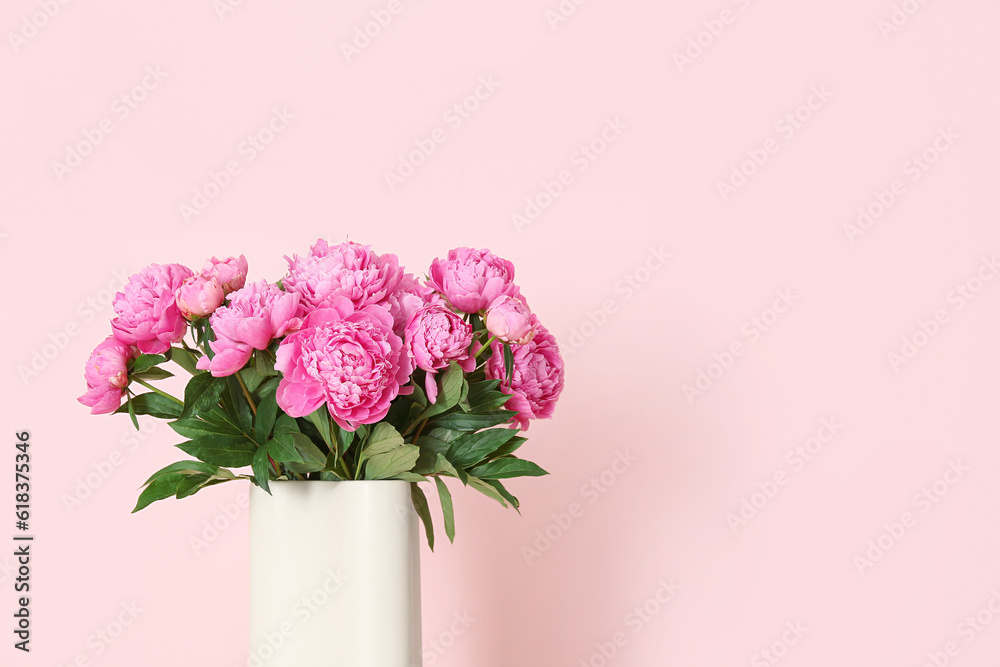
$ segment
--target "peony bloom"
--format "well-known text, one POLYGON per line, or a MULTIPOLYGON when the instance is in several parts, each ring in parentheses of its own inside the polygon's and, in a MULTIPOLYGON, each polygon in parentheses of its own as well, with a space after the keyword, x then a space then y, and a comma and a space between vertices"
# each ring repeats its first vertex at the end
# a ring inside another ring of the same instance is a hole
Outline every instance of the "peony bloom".
POLYGON ((93 350, 87 362, 85 373, 88 389, 86 393, 78 398, 79 402, 91 408, 91 414, 112 414, 121 404, 123 392, 128 383, 127 370, 128 362, 138 356, 138 351, 135 347, 122 343, 113 336, 109 336, 93 350))
POLYGON ((223 303, 225 296, 224 288, 216 277, 202 274, 186 279, 178 289, 176 295, 177 305, 184 317, 189 320, 193 320, 210 315, 223 303))
POLYGON ((157 354, 166 352, 171 344, 183 338, 187 328, 187 323, 176 303, 176 293, 186 279, 193 275, 191 270, 179 264, 158 265, 152 264, 131 277, 122 292, 117 293, 113 304, 115 315, 111 322, 114 336, 123 343, 137 346, 142 353, 157 354))
POLYGON ((331 307, 336 297, 347 297, 358 308, 370 305, 383 305, 399 284, 404 273, 395 254, 376 255, 369 246, 348 242, 330 247, 325 240, 319 239, 311 248, 309 254, 303 257, 295 255, 290 259, 286 256, 289 266, 289 274, 282 282, 284 289, 301 294, 302 315, 316 309, 331 307))
POLYGON ((490 305, 485 314, 484 323, 488 331, 500 341, 522 345, 527 344, 535 335, 535 325, 537 321, 526 305, 521 299, 506 295, 501 295, 490 305))
POLYGON ((385 417, 394 398, 413 390, 405 387, 412 371, 412 362, 403 348, 403 342, 392 330, 392 318, 384 307, 371 305, 358 309, 347 297, 334 297, 331 307, 312 311, 305 320, 302 329, 286 337, 278 348, 275 368, 284 374, 276 394, 279 407, 292 417, 301 417, 312 413, 325 403, 331 415, 340 427, 353 432, 359 425, 378 422, 385 417))
POLYGON ((248 270, 248 263, 244 255, 237 258, 230 257, 225 260, 220 260, 213 256, 205 265, 202 270, 203 274, 217 278, 226 295, 243 288, 246 282, 248 270))
POLYGON ((475 359, 470 358, 469 349, 472 342, 472 326, 448 308, 440 305, 433 305, 418 309, 409 316, 405 328, 405 342, 407 350, 412 357, 416 366, 426 371, 425 386, 429 402, 436 402, 438 390, 436 379, 436 371, 446 367, 454 359, 467 373, 475 369, 475 359))
POLYGON ((405 273, 396 289, 388 298, 385 304, 394 320, 394 331, 398 336, 403 337, 406 324, 409 317, 413 312, 427 305, 446 305, 443 297, 432 289, 420 283, 412 273, 405 273))
POLYGON ((501 380, 500 389, 505 393, 512 395, 504 407, 519 412, 511 421, 522 429, 527 429, 530 419, 551 418, 558 398, 564 386, 564 364, 555 339, 544 326, 537 322, 537 318, 533 315, 536 334, 528 344, 512 346, 514 359, 513 376, 510 384, 506 384, 503 344, 498 341, 491 343, 492 354, 486 367, 487 378, 501 380))
POLYGON ((488 250, 461 247, 450 250, 446 260, 435 259, 430 268, 430 285, 440 292, 458 309, 467 313, 476 313, 487 307, 501 294, 512 293, 513 288, 514 268, 512 263, 494 255, 488 250))
POLYGON ((254 349, 262 350, 267 348, 271 341, 299 328, 301 321, 296 315, 299 308, 300 294, 284 292, 277 286, 262 280, 257 283, 252 283, 231 294, 229 305, 218 308, 209 319, 216 338, 209 343, 215 355, 210 361, 206 355, 198 360, 198 368, 210 371, 213 376, 220 377, 234 374, 242 368, 250 358, 254 349))

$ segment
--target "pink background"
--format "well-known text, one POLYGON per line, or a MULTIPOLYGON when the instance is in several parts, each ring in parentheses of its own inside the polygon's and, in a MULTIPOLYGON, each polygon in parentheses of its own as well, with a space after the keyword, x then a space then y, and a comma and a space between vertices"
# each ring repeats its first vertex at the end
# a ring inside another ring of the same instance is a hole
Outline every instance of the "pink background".
MULTIPOLYGON (((423 560, 425 665, 489 667, 571 665, 925 665, 993 666, 1000 649, 1000 553, 997 383, 1000 285, 987 261, 999 251, 997 187, 1000 6, 991 1, 806 3, 787 0, 573 3, 560 1, 287 3, 247 0, 221 15, 213 2, 8 0, 0 9, 0 265, 4 282, 2 469, 13 468, 13 431, 32 430, 34 494, 34 652, 22 655, 5 628, 2 664, 238 665, 246 653, 246 511, 197 554, 189 542, 247 490, 226 485, 129 516, 140 482, 178 455, 170 428, 151 423, 138 441, 126 418, 92 418, 76 403, 89 350, 108 333, 109 297, 126 274, 152 261, 198 265, 209 255, 247 254, 253 279, 282 277, 282 255, 305 251, 316 238, 362 240, 420 272, 453 245, 488 247, 513 261, 532 307, 564 343, 568 383, 555 419, 531 427, 530 456, 554 474, 509 485, 522 498, 522 518, 471 491, 455 488, 459 539, 423 560), (384 175, 431 136, 444 141, 392 190, 384 175), (185 219, 181 211, 231 161, 238 170, 202 211, 185 219), (295 116, 254 159, 240 145, 269 125, 276 108, 295 116), (340 46, 391 5, 391 22, 348 60, 340 46), (143 611, 109 646, 94 638, 134 602, 143 611), (77 506, 64 503, 96 469, 113 470, 77 506), (553 193, 528 225, 513 222, 548 184, 553 193), (86 155, 70 174, 53 166, 83 141, 86 155), (793 452, 819 433, 826 441, 808 461, 793 452), (737 169, 749 174, 727 197, 718 189, 737 169), (861 206, 880 217, 852 231, 861 206)), ((14 603, 9 548, 0 547, 0 611, 8 627, 14 603)), ((0 474, 0 499, 12 506, 11 472, 0 474)), ((14 533, 11 506, 0 534, 14 533)))

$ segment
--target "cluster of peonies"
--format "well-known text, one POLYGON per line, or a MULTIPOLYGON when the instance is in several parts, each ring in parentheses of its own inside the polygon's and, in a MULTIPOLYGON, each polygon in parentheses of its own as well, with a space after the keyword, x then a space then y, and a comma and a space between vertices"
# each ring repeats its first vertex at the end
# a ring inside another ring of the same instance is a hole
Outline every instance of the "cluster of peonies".
POLYGON ((151 265, 132 277, 114 301, 113 335, 94 350, 85 368, 88 390, 79 400, 98 414, 117 410, 128 382, 129 363, 140 354, 162 354, 184 338, 192 321, 207 317, 215 339, 209 342, 212 356, 201 356, 196 366, 218 377, 235 374, 249 362, 255 350, 266 351, 277 341, 274 366, 282 375, 276 394, 278 406, 292 417, 306 416, 325 404, 334 420, 346 431, 384 419, 394 398, 414 391, 411 379, 415 369, 423 369, 428 399, 433 402, 437 394, 436 374, 454 362, 470 373, 484 343, 493 351, 483 370, 488 378, 501 380, 501 389, 512 396, 506 408, 518 411, 514 423, 525 429, 530 419, 550 417, 563 385, 564 367, 555 340, 529 309, 514 281, 514 265, 486 250, 458 248, 432 263, 426 283, 404 270, 394 254, 376 254, 369 246, 348 242, 331 246, 320 238, 305 256, 286 257, 289 272, 277 285, 263 281, 247 284, 246 258, 211 259, 198 274, 179 264, 151 265), (489 335, 489 341, 479 341, 468 315, 478 314, 489 335), (513 350, 513 372, 508 382, 504 361, 504 344, 513 350))

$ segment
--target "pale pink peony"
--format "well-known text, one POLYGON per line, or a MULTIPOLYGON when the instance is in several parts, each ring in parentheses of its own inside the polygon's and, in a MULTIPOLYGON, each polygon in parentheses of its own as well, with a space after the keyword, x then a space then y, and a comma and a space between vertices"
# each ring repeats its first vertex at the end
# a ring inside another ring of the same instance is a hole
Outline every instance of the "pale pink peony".
POLYGON ((467 372, 474 370, 476 360, 470 357, 470 346, 473 338, 471 325, 447 307, 439 305, 433 305, 418 309, 409 316, 405 328, 405 342, 407 350, 412 357, 416 366, 426 371, 425 384, 427 396, 430 402, 436 402, 438 390, 435 372, 448 366, 450 361, 455 360, 467 372))
POLYGON ((137 346, 142 353, 157 354, 166 352, 171 344, 182 339, 187 329, 187 323, 177 305, 175 296, 185 279, 193 275, 191 270, 179 264, 158 265, 152 264, 130 278, 123 291, 117 293, 113 304, 115 315, 111 322, 114 336, 123 343, 137 346))
POLYGON ((127 368, 129 361, 138 356, 139 352, 135 347, 122 343, 113 336, 109 336, 93 350, 86 364, 85 375, 88 391, 77 400, 91 409, 91 414, 112 414, 121 404, 123 392, 128 383, 127 368))
POLYGON ((281 281, 286 290, 301 294, 301 314, 305 315, 315 309, 331 307, 336 297, 345 297, 352 301, 358 309, 368 305, 383 305, 399 284, 404 273, 395 254, 379 255, 373 252, 370 246, 349 242, 330 247, 325 240, 319 239, 310 249, 309 254, 303 257, 296 255, 291 258, 285 257, 289 265, 289 275, 281 281))
POLYGON ((510 384, 506 384, 503 343, 495 340, 491 345, 492 353, 485 370, 488 378, 501 380, 500 389, 511 396, 503 408, 519 412, 511 421, 522 429, 527 429, 531 419, 551 418, 558 398, 564 386, 564 364, 555 339, 545 327, 538 322, 533 314, 536 335, 527 345, 512 345, 514 359, 513 376, 510 384))
POLYGON ((296 315, 299 308, 300 294, 287 292, 265 280, 252 283, 231 294, 229 305, 218 308, 212 315, 209 321, 217 339, 209 343, 215 355, 210 361, 206 355, 198 360, 198 368, 210 371, 213 376, 220 377, 235 374, 249 361, 254 349, 265 350, 271 341, 299 328, 303 322, 296 315))
POLYGON ((496 256, 488 250, 459 247, 449 251, 447 259, 435 259, 430 268, 429 284, 441 293, 458 309, 467 313, 478 313, 489 305, 502 294, 510 294, 513 290, 514 267, 511 262, 496 256))
POLYGON ((345 430, 354 431, 359 425, 378 422, 386 416, 392 401, 397 395, 411 392, 413 387, 405 387, 412 371, 412 363, 405 351, 402 339, 392 332, 392 318, 384 307, 372 305, 358 309, 347 297, 334 297, 330 307, 312 311, 305 320, 302 329, 286 337, 279 346, 275 366, 284 376, 277 389, 278 406, 292 417, 308 416, 325 403, 333 419, 345 430))
POLYGON ((405 273, 396 289, 388 298, 385 304, 394 320, 394 332, 402 338, 407 320, 413 312, 425 306, 432 305, 446 305, 443 297, 432 289, 419 282, 413 274, 405 273))
POLYGON ((243 288, 246 282, 248 271, 248 262, 244 255, 237 258, 231 257, 224 260, 220 260, 213 256, 204 266, 202 270, 203 274, 217 278, 226 295, 243 288))
POLYGON ((217 277, 201 274, 186 279, 178 289, 176 295, 177 305, 184 317, 189 320, 193 320, 210 315, 222 304, 225 298, 224 290, 217 277))
POLYGON ((521 345, 528 344, 535 334, 534 324, 538 323, 522 299, 506 295, 501 295, 487 309, 484 318, 484 323, 488 331, 500 341, 521 345))

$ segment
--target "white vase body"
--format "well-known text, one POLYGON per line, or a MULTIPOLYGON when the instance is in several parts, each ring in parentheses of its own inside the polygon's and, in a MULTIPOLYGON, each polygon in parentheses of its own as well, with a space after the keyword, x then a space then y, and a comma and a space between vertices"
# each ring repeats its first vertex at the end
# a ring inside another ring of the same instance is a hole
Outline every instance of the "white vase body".
POLYGON ((409 481, 271 481, 271 495, 254 486, 250 493, 250 667, 421 667, 420 580, 418 519, 411 506, 409 481))

